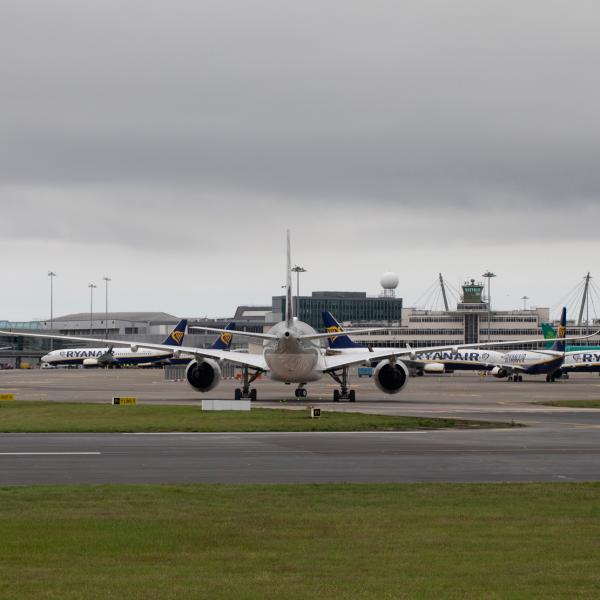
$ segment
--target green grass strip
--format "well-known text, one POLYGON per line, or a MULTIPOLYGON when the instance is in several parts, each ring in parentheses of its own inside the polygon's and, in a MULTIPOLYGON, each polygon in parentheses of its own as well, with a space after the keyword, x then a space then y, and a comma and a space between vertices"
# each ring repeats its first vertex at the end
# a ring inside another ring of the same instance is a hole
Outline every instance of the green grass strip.
POLYGON ((10 488, 0 489, 0 596, 3 600, 56 599, 183 600, 190 599, 293 600, 305 598, 375 600, 414 598, 474 598, 499 599, 598 598, 600 594, 600 483, 556 484, 265 485, 101 486, 10 488))
POLYGON ((600 400, 566 400, 564 401, 551 401, 540 403, 541 404, 547 406, 563 407, 572 408, 600 408, 600 400))
POLYGON ((106 404, 38 402, 18 401, 0 403, 0 432, 221 432, 280 431, 385 431, 421 429, 502 427, 510 424, 468 420, 374 415, 359 413, 322 412, 321 418, 311 419, 307 410, 265 409, 254 409, 250 412, 204 412, 197 406, 140 405, 134 406, 114 406, 106 404))

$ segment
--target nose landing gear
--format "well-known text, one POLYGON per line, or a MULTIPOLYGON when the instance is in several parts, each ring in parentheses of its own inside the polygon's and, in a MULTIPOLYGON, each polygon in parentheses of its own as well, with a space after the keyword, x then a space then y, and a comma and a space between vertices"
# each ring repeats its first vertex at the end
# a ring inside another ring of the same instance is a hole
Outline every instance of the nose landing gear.
POLYGON ((304 386, 307 384, 302 383, 304 384, 299 384, 298 388, 296 388, 295 393, 295 397, 298 398, 306 398, 307 396, 307 391, 304 386))

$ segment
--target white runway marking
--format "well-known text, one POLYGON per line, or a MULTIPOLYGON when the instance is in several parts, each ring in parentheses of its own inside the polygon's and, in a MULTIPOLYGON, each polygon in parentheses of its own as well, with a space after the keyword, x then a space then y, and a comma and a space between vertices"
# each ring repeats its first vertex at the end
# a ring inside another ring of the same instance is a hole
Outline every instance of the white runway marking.
POLYGON ((87 456, 94 456, 101 455, 101 452, 0 452, 0 456, 74 456, 78 455, 87 456))

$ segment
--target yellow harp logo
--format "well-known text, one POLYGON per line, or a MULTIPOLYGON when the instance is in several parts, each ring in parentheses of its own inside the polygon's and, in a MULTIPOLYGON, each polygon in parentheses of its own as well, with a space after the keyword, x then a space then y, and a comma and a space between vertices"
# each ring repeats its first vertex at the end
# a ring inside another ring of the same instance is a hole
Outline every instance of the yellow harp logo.
POLYGON ((180 331, 176 331, 172 332, 171 337, 177 344, 181 344, 182 341, 184 336, 184 332, 180 331))
POLYGON ((226 345, 227 345, 228 347, 231 342, 232 338, 232 334, 230 333, 222 333, 220 337, 221 342, 226 345))
MULTIPOLYGON (((326 332, 329 333, 341 333, 344 331, 338 326, 330 326, 326 328, 326 332)), ((332 342, 334 342, 337 338, 339 336, 330 336, 331 343, 332 342)))

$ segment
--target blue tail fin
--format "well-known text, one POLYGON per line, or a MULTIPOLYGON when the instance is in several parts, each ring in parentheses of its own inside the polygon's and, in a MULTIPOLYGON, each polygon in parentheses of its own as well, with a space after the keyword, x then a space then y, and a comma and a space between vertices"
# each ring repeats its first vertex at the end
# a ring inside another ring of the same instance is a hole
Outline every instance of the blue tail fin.
MULTIPOLYGON (((216 340, 212 345, 210 349, 226 350, 230 350, 233 337, 232 333, 227 333, 223 332, 216 340)), ((235 322, 230 322, 225 329, 229 331, 235 330, 235 322)))
MULTIPOLYGON (((363 346, 352 341, 348 335, 343 334, 341 335, 333 335, 328 338, 329 348, 334 349, 362 348, 363 346)), ((327 311, 323 311, 322 316, 326 330, 326 332, 334 334, 334 333, 343 332, 343 329, 331 313, 327 311)))
POLYGON ((163 341, 163 345, 174 346, 181 346, 183 342, 188 322, 186 319, 182 319, 176 326, 166 339, 163 341))
MULTIPOLYGON (((566 307, 563 307, 561 315, 560 323, 557 334, 557 338, 564 338, 566 334, 566 307)), ((555 341, 552 346, 552 350, 560 352, 565 352, 565 341, 555 341)))

